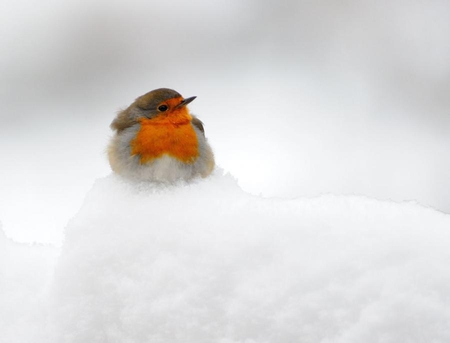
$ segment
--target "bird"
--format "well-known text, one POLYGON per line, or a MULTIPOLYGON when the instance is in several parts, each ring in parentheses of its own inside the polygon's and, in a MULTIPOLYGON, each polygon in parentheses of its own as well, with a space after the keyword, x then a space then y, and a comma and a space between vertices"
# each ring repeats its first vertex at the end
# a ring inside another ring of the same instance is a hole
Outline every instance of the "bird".
POLYGON ((205 135, 204 125, 200 119, 190 113, 187 105, 193 101, 196 97, 183 98, 177 91, 167 88, 159 88, 140 96, 130 105, 126 109, 119 111, 110 126, 114 132, 107 149, 108 158, 112 171, 126 178, 142 181, 173 182, 180 180, 188 181, 198 177, 208 177, 214 169, 215 165, 214 155, 205 135))

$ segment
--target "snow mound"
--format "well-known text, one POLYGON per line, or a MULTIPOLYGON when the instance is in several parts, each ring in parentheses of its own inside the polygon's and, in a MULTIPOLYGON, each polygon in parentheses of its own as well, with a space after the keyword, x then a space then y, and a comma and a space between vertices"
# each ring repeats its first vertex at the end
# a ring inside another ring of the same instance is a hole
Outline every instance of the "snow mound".
POLYGON ((39 342, 45 332, 47 301, 47 286, 51 281, 56 260, 59 250, 53 247, 42 245, 33 245, 16 243, 6 237, 0 227, 0 342, 20 343, 39 342))
POLYGON ((383 202, 360 197, 324 196, 312 199, 283 200, 255 197, 242 192, 232 177, 217 174, 207 179, 173 186, 150 184, 134 184, 113 175, 97 181, 77 216, 69 223, 51 294, 51 319, 55 342, 196 342, 247 342, 346 342, 450 342, 450 216, 414 204, 383 202))

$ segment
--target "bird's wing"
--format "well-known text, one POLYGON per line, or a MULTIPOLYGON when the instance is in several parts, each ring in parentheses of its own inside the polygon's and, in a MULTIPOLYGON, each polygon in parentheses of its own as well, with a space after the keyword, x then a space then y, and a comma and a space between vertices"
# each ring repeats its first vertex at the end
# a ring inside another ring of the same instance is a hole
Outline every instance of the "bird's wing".
POLYGON ((120 132, 125 129, 134 125, 138 122, 137 121, 129 115, 128 110, 121 110, 111 124, 110 127, 118 132, 120 132))
POLYGON ((193 117, 191 122, 192 122, 193 125, 203 133, 204 136, 205 132, 203 124, 201 120, 194 116, 191 117, 193 117))

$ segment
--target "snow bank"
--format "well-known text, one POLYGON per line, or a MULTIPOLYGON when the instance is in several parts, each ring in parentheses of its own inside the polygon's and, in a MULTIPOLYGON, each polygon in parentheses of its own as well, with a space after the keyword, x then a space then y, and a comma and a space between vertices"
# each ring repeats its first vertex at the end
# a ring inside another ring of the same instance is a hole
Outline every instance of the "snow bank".
POLYGON ((221 342, 303 342, 450 342, 450 251, 450 216, 410 203, 381 202, 360 197, 323 196, 315 199, 284 200, 255 197, 242 192, 231 177, 217 174, 210 178, 195 183, 172 186, 148 184, 133 184, 113 175, 97 181, 77 216, 69 223, 51 294, 51 322, 54 327, 53 342, 221 342))
POLYGON ((11 343, 21 343, 40 342, 46 330, 47 300, 47 287, 52 277, 54 267, 59 250, 50 246, 22 244, 16 243, 6 237, 0 227, 0 342, 11 343))

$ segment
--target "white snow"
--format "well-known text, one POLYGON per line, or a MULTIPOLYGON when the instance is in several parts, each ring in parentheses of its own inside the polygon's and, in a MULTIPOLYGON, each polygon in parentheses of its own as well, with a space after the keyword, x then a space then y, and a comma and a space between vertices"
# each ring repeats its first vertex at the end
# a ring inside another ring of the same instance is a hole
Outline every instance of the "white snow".
POLYGON ((113 175, 96 181, 77 216, 69 222, 54 276, 49 272, 55 259, 54 250, 44 252, 44 248, 13 244, 0 235, 0 244, 15 252, 0 264, 2 276, 0 338, 1 342, 218 342, 343 342, 450 342, 450 216, 415 204, 380 201, 362 197, 326 196, 288 200, 252 196, 242 191, 232 177, 217 172, 213 177, 190 184, 165 185, 159 184, 135 184, 113 175), (7 269, 15 260, 20 262, 19 266, 7 269))
POLYGON ((21 244, 13 242, 5 236, 0 225, 0 343, 39 342, 46 324, 47 306, 47 290, 53 274, 54 267, 59 250, 50 246, 21 244))

